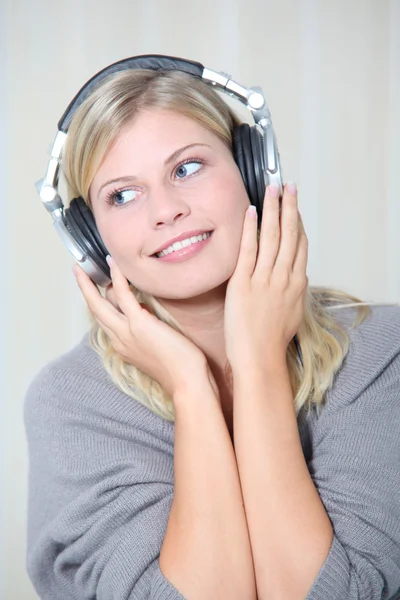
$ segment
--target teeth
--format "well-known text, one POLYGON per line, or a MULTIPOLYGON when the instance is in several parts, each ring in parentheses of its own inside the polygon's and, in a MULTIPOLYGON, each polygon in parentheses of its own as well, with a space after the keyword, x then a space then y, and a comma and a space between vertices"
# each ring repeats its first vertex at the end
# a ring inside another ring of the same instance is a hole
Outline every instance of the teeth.
POLYGON ((189 238, 176 242, 162 251, 156 254, 157 257, 162 257, 195 243, 202 241, 211 236, 211 231, 207 233, 201 234, 197 236, 193 236, 189 238))

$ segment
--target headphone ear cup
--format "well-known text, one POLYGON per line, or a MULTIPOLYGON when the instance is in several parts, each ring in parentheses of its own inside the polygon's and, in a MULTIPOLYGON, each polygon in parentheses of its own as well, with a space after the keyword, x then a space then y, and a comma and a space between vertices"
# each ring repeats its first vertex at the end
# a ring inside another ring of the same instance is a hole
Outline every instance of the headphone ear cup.
POLYGON ((264 169, 265 167, 263 158, 264 152, 262 133, 255 127, 250 127, 250 139, 251 143, 253 160, 252 162, 254 174, 255 186, 257 190, 256 194, 257 194, 258 205, 261 215, 262 213, 265 191, 264 169))
POLYGON ((109 253, 102 240, 97 228, 92 211, 90 209, 81 197, 72 199, 69 205, 64 211, 64 218, 66 227, 82 249, 108 277, 110 272, 106 257, 109 253))
POLYGON ((233 129, 232 136, 232 150, 234 159, 238 167, 247 193, 250 199, 250 192, 249 188, 245 162, 244 158, 244 154, 240 126, 238 126, 233 129))
POLYGON ((246 122, 234 128, 232 137, 233 145, 233 155, 240 171, 251 203, 256 206, 259 217, 261 219, 265 188, 263 170, 263 157, 262 134, 254 127, 250 127, 246 122))

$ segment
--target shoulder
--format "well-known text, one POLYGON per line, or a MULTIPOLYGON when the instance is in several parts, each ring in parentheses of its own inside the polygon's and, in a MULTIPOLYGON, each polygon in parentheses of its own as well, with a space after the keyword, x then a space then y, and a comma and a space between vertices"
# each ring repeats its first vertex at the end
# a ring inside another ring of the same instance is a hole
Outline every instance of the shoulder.
POLYGON ((42 368, 37 374, 31 383, 27 391, 25 401, 25 414, 37 410, 40 406, 44 409, 47 404, 51 404, 52 408, 60 402, 64 410, 71 407, 82 399, 89 400, 94 391, 102 390, 100 398, 111 391, 112 382, 103 366, 100 358, 91 346, 89 334, 86 334, 81 341, 69 351, 56 358, 42 368))
POLYGON ((181 598, 161 573, 157 560, 165 533, 173 497, 174 481, 173 456, 173 425, 157 416, 133 398, 122 392, 113 382, 104 367, 101 359, 91 347, 89 337, 85 336, 81 343, 43 368, 33 381, 26 395, 25 416, 29 461, 27 520, 27 570, 40 598, 106 598, 151 597, 153 586, 162 585, 171 598, 181 598))
MULTIPOLYGON (((332 315, 346 328, 350 336, 351 341, 356 340, 360 341, 363 337, 367 341, 366 337, 376 344, 381 348, 394 344, 400 346, 400 306, 395 304, 372 304, 368 306, 370 311, 369 315, 359 324, 354 324, 357 314, 356 307, 349 308, 337 309, 331 308, 332 315)), ((365 344, 367 346, 372 344, 365 344)))
POLYGON ((318 417, 314 411, 300 423, 299 432, 308 469, 333 526, 334 540, 329 554, 307 598, 312 599, 317 597, 319 589, 328 589, 334 580, 338 598, 365 598, 374 586, 377 598, 392 598, 398 586, 400 569, 400 503, 397 491, 400 474, 400 348, 400 309, 395 306, 372 306, 370 315, 358 325, 353 326, 355 311, 348 309, 337 311, 338 319, 348 332, 350 339, 349 351, 333 383, 318 417), (383 596, 384 586, 387 594, 383 596))
POLYGON ((369 307, 371 313, 359 324, 354 324, 356 313, 354 309, 341 310, 336 311, 336 319, 343 324, 349 334, 350 344, 348 360, 353 366, 357 365, 367 367, 375 367, 374 371, 381 366, 388 364, 400 351, 400 307, 396 305, 373 305, 369 307))
POLYGON ((42 498, 42 490, 62 490, 62 496, 52 499, 55 511, 69 499, 73 499, 89 486, 94 485, 109 485, 112 480, 117 486, 123 482, 127 468, 133 480, 138 482, 150 477, 153 481, 160 481, 168 472, 168 482, 172 481, 174 432, 173 424, 164 420, 117 387, 106 372, 100 357, 91 347, 88 335, 78 345, 44 367, 37 375, 27 391, 24 408, 24 421, 30 461, 30 487, 32 498, 42 498))
POLYGON ((334 378, 332 389, 327 394, 327 404, 331 403, 331 409, 352 403, 361 396, 380 397, 381 401, 392 402, 398 407, 400 392, 400 307, 396 305, 371 305, 370 314, 359 324, 354 324, 356 313, 354 309, 340 309, 336 311, 336 318, 345 328, 349 336, 350 342, 348 352, 339 371, 334 378))
POLYGON ((70 423, 69 416, 73 415, 76 422, 82 425, 101 420, 114 430, 119 422, 134 428, 143 428, 160 437, 170 437, 170 424, 156 415, 132 397, 119 389, 105 369, 101 358, 91 346, 89 334, 86 334, 81 341, 73 348, 43 367, 30 384, 25 397, 24 414, 25 423, 28 433, 34 427, 42 427, 42 419, 62 420, 70 423))
POLYGON ((101 379, 106 383, 109 378, 103 366, 101 359, 92 347, 90 341, 90 334, 86 333, 80 342, 71 349, 47 364, 41 369, 32 382, 31 386, 36 387, 53 379, 58 374, 63 373, 66 378, 70 377, 79 376, 90 378, 101 379))

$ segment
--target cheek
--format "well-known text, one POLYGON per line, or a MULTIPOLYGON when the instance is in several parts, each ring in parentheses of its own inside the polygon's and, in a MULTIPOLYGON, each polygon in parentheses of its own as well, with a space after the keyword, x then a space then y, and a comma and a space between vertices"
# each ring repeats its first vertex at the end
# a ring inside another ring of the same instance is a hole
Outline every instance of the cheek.
POLYGON ((114 257, 118 264, 122 267, 122 264, 127 257, 132 257, 135 253, 135 249, 139 248, 140 244, 140 227, 133 227, 130 219, 121 214, 115 213, 111 215, 111 211, 106 214, 96 215, 96 222, 97 228, 104 243, 110 254, 114 257))
POLYGON ((235 182, 234 182, 225 190, 230 202, 226 202, 224 208, 226 214, 221 216, 226 218, 228 236, 230 241, 229 245, 232 261, 236 264, 241 242, 243 230, 243 225, 246 211, 250 203, 244 184, 239 172, 238 171, 238 176, 235 182))
POLYGON ((218 197, 216 199, 220 214, 220 216, 235 232, 238 228, 241 233, 245 212, 250 202, 243 182, 238 170, 236 177, 227 178, 223 186, 220 186, 218 197))
POLYGON ((225 192, 229 197, 233 206, 236 210, 240 207, 247 207, 250 201, 242 178, 239 170, 236 166, 233 172, 230 177, 226 177, 224 186, 225 192))

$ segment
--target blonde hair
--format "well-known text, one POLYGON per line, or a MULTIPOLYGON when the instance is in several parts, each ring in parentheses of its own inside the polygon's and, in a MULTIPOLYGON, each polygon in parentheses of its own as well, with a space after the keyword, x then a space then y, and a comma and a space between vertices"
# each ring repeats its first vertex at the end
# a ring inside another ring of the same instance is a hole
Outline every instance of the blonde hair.
MULTIPOLYGON (((120 131, 142 111, 157 107, 183 114, 210 130, 231 148, 233 127, 238 124, 238 119, 216 92, 208 85, 182 72, 158 72, 147 70, 128 70, 113 75, 100 84, 76 111, 70 126, 63 158, 63 170, 67 181, 70 197, 81 196, 90 205, 89 192, 91 183, 108 149, 120 131)), ((287 360, 296 414, 305 406, 309 412, 313 405, 319 410, 348 351, 349 345, 349 336, 346 328, 335 318, 333 309, 351 306, 357 308, 353 325, 359 324, 369 313, 369 308, 358 299, 341 291, 309 286, 306 297, 304 318, 297 334, 300 343, 302 356, 300 361, 294 340, 287 347, 287 360)), ((93 320, 91 335, 92 346, 101 356, 105 367, 115 383, 121 390, 147 407, 162 418, 173 421, 175 416, 173 401, 159 383, 133 365, 127 363, 114 349, 105 331, 93 320)), ((132 292, 140 303, 148 307, 154 315, 180 333, 185 334, 176 319, 152 296, 132 286, 132 292)), ((229 364, 225 373, 229 380, 229 364)))

